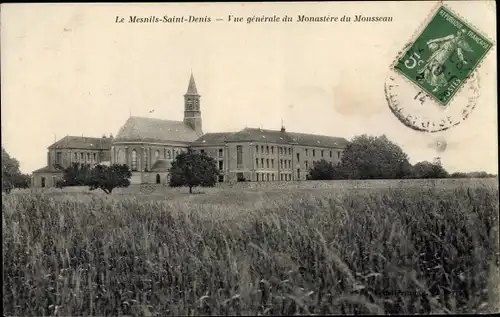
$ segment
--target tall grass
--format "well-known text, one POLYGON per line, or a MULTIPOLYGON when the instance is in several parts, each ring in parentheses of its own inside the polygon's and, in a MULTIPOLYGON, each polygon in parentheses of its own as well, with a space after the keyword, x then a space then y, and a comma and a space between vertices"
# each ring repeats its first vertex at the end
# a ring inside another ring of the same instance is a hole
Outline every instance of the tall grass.
POLYGON ((405 314, 478 312, 488 301, 488 265, 498 250, 498 242, 492 235, 498 223, 498 187, 444 188, 398 188, 354 191, 334 191, 330 189, 258 191, 216 191, 203 195, 193 195, 175 200, 149 200, 136 196, 91 196, 61 199, 38 193, 5 196, 2 202, 4 266, 3 303, 5 315, 142 315, 153 316, 176 315, 236 315, 345 314, 405 314))

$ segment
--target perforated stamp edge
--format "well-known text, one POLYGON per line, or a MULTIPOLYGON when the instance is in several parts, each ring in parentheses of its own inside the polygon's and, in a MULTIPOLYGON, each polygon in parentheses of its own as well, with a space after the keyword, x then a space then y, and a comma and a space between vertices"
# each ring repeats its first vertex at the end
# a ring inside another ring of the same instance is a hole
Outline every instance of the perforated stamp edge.
MULTIPOLYGON (((459 89, 458 88, 443 110, 444 113, 450 104, 451 105, 456 96, 463 90, 467 83, 474 73, 478 73, 484 61, 496 46, 496 42, 491 38, 482 32, 480 32, 478 27, 471 23, 463 16, 455 11, 442 1, 439 1, 433 8, 420 24, 412 35, 410 39, 403 48, 397 55, 390 66, 390 71, 391 71, 399 76, 416 88, 416 92, 421 92, 427 95, 429 94, 403 75, 396 71, 395 68, 401 58, 402 58, 415 42, 432 20, 438 13, 441 8, 443 7, 458 17, 471 29, 485 38, 489 40, 492 44, 491 48, 485 53, 481 60, 477 65, 474 71, 471 72, 463 81, 459 89)), ((429 96, 432 101, 436 106, 440 106, 438 102, 433 97, 429 96)))

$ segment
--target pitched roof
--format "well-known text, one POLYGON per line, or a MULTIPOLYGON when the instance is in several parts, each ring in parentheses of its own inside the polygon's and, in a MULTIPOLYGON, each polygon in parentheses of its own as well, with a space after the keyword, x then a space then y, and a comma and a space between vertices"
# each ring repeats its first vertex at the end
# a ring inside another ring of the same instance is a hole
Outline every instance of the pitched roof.
POLYGON ((61 165, 57 164, 52 164, 54 165, 46 166, 44 167, 34 171, 31 173, 62 173, 64 172, 64 168, 61 165))
POLYGON ((220 132, 216 133, 209 133, 205 134, 190 145, 192 145, 196 146, 197 145, 203 145, 207 144, 214 145, 222 145, 229 140, 231 140, 232 136, 236 133, 232 132, 220 132))
POLYGON ((171 165, 170 161, 162 159, 158 159, 153 165, 151 169, 151 171, 155 172, 156 171, 168 171, 171 166, 171 165))
POLYGON ((304 146, 325 147, 336 147, 341 148, 345 147, 348 141, 343 138, 320 135, 288 132, 279 130, 272 130, 253 128, 246 128, 237 132, 215 133, 209 133, 204 135, 195 141, 192 145, 220 145, 226 142, 257 142, 281 144, 295 144, 304 146))
POLYGON ((197 90, 196 85, 193 74, 191 73, 190 79, 188 87, 186 94, 187 95, 198 95, 198 91, 197 90))
POLYGON ((111 147, 112 138, 101 138, 78 136, 67 136, 54 143, 47 148, 52 149, 64 149, 68 148, 75 149, 104 150, 109 150, 111 147))
POLYGON ((114 141, 134 141, 157 142, 165 142, 172 141, 189 143, 194 141, 199 138, 196 132, 182 121, 176 121, 142 117, 131 116, 120 129, 114 141))
POLYGON ((343 148, 347 145, 348 141, 347 139, 339 137, 335 137, 322 135, 308 134, 301 133, 287 132, 287 133, 292 139, 296 144, 306 146, 329 147, 339 148, 343 148))

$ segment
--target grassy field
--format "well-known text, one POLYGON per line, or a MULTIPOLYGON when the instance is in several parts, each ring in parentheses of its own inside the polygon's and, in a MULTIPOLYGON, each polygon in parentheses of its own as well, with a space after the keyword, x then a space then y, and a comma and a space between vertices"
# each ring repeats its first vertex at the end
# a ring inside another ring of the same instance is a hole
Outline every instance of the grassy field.
POLYGON ((118 190, 111 195, 79 188, 32 190, 4 195, 2 201, 3 251, 4 259, 3 310, 5 315, 100 315, 253 315, 328 314, 465 313, 483 312, 493 309, 491 270, 498 247, 497 233, 499 200, 498 179, 483 180, 444 180, 308 182, 281 184, 242 184, 197 190, 198 194, 189 195, 186 189, 132 187, 118 190))

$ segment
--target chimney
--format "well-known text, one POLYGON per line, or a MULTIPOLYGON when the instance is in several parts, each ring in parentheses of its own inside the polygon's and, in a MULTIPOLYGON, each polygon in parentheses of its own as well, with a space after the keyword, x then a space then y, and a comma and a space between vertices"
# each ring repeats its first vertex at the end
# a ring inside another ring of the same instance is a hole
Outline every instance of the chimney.
POLYGON ((284 123, 282 118, 281 123, 281 132, 285 132, 285 128, 284 123))

